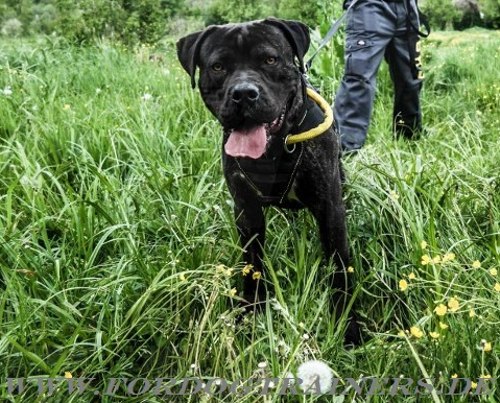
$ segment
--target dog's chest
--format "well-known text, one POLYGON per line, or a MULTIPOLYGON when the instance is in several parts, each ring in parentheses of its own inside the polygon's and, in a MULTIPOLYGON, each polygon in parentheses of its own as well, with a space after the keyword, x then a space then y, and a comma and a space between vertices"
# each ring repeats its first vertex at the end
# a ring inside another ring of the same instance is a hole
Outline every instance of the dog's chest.
POLYGON ((244 181, 251 188, 263 204, 282 204, 291 200, 298 201, 298 199, 294 194, 293 188, 295 177, 303 156, 303 145, 299 144, 293 153, 289 153, 285 151, 278 154, 272 153, 267 153, 266 156, 258 159, 242 158, 235 158, 237 169, 237 173, 242 181, 244 181))

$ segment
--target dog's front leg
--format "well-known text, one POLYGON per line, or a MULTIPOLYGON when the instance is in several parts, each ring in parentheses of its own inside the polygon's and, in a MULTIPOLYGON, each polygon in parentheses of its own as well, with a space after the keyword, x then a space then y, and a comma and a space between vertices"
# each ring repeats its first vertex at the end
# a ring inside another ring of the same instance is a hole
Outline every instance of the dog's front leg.
MULTIPOLYGON (((349 263, 349 253, 345 214, 345 209, 342 197, 340 175, 333 175, 329 178, 325 174, 322 179, 328 179, 323 182, 316 181, 316 186, 307 188, 308 192, 303 195, 303 200, 316 219, 319 229, 321 241, 325 257, 329 261, 333 260, 337 269, 330 275, 330 283, 332 287, 331 306, 337 319, 342 315, 351 296, 351 282, 347 270, 349 263)), ((356 345, 360 344, 361 337, 354 309, 349 314, 345 338, 346 343, 356 345)), ((308 183, 315 183, 313 180, 308 183)))
POLYGON ((257 202, 242 202, 236 205, 235 210, 236 225, 238 229, 241 245, 244 250, 244 258, 246 263, 253 266, 251 271, 244 276, 244 297, 247 302, 251 304, 257 304, 261 301, 265 300, 265 288, 260 279, 260 275, 255 273, 261 273, 263 269, 263 251, 265 240, 265 219, 262 206, 257 202))
MULTIPOLYGON (((336 195, 332 194, 332 199, 323 201, 323 205, 319 204, 316 209, 313 209, 313 213, 318 221, 323 248, 327 259, 333 259, 336 266, 335 272, 331 274, 331 283, 334 293, 332 293, 330 302, 337 319, 342 316, 350 299, 352 288, 351 279, 347 271, 347 267, 349 263, 349 257, 346 226, 345 219, 345 212, 340 192, 336 195)), ((355 311, 351 310, 349 314, 345 337, 346 344, 357 345, 361 344, 361 335, 357 320, 357 316, 355 311)))

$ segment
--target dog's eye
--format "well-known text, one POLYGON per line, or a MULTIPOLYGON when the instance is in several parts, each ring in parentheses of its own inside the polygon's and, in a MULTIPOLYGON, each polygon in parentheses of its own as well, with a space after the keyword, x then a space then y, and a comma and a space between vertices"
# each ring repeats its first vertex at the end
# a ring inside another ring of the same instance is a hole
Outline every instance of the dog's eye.
POLYGON ((212 65, 212 70, 217 71, 215 72, 219 72, 223 70, 223 68, 222 64, 217 62, 212 65))
POLYGON ((266 58, 265 62, 269 65, 273 65, 277 63, 277 58, 272 56, 270 56, 266 58))

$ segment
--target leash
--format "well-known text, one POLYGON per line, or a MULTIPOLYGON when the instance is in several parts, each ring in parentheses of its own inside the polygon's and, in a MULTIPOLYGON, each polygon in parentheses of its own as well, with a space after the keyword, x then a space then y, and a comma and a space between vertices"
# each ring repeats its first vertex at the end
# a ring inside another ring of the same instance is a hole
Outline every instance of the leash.
POLYGON ((325 116, 324 120, 317 126, 304 132, 296 134, 292 134, 288 135, 285 139, 285 145, 293 144, 306 141, 316 137, 322 134, 332 126, 333 122, 333 112, 328 102, 319 94, 311 88, 307 86, 306 90, 307 96, 313 100, 322 110, 324 112, 325 116))
POLYGON ((329 30, 309 59, 305 64, 306 70, 308 72, 310 68, 314 59, 322 48, 328 43, 339 29, 348 12, 350 11, 359 0, 353 0, 352 2, 340 18, 333 22, 329 30))

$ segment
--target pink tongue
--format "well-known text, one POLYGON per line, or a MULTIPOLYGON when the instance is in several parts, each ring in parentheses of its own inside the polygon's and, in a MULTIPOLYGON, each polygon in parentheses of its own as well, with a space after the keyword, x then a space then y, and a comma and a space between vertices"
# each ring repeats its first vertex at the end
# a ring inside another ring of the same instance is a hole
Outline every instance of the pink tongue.
POLYGON ((249 157, 255 159, 259 158, 264 154, 267 140, 266 137, 266 130, 264 125, 262 125, 251 129, 238 131, 236 130, 231 131, 230 135, 224 147, 226 154, 235 157, 249 157))

